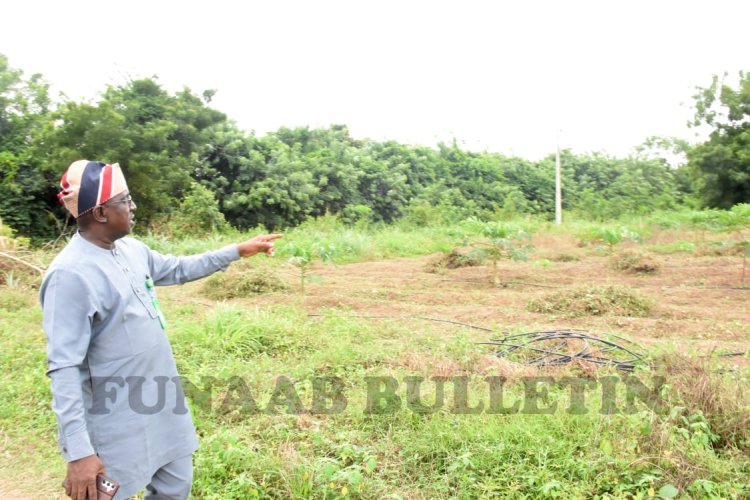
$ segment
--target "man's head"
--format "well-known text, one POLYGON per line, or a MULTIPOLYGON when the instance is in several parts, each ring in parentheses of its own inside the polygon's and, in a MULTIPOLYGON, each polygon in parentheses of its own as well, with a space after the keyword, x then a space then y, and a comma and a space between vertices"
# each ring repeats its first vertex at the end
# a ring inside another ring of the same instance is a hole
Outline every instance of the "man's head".
POLYGON ((61 179, 61 191, 58 195, 59 199, 76 219, 81 230, 94 228, 104 236, 113 240, 129 234, 134 222, 133 211, 137 208, 130 197, 125 179, 119 164, 106 164, 102 162, 79 160, 70 165, 61 179))

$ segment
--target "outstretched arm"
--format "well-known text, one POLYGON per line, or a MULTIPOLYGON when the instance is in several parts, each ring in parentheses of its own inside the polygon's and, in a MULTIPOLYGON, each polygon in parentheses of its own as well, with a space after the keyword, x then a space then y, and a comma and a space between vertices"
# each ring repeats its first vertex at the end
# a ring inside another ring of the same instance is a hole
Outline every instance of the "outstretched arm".
POLYGON ((156 285, 168 285, 179 284, 191 281, 210 275, 217 271, 226 269, 231 262, 241 257, 248 257, 261 253, 272 255, 274 246, 273 241, 284 236, 280 234, 271 234, 267 235, 260 235, 241 243, 229 245, 219 250, 206 252, 201 254, 185 257, 178 257, 170 255, 164 255, 149 249, 149 264, 151 275, 156 285))

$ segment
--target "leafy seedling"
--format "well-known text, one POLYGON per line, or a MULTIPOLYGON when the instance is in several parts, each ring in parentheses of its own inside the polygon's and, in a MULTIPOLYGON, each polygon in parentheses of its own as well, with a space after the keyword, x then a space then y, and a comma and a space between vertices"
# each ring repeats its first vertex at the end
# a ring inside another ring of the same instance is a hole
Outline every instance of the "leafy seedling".
POLYGON ((500 279, 498 265, 499 261, 504 259, 526 261, 533 248, 531 241, 531 234, 518 225, 492 221, 494 222, 478 223, 481 234, 485 237, 487 241, 476 241, 472 243, 481 247, 481 252, 483 256, 491 261, 493 266, 493 284, 500 285, 500 279))

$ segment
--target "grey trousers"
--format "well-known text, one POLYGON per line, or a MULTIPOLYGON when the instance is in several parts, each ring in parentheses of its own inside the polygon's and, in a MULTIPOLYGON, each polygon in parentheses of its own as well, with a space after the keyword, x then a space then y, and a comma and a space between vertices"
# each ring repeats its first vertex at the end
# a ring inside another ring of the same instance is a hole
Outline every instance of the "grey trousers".
POLYGON ((157 500, 187 500, 190 494, 193 478, 193 473, 192 454, 188 456, 178 459, 162 467, 155 472, 150 482, 146 487, 144 499, 157 500))

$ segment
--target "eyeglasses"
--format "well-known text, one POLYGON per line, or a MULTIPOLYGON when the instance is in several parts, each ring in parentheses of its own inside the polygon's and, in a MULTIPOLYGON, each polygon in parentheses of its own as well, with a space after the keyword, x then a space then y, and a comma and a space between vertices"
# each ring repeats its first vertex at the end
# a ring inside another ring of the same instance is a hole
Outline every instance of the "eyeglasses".
POLYGON ((132 197, 129 195, 119 200, 114 200, 110 199, 102 205, 114 205, 127 204, 128 206, 132 203, 133 203, 132 197))

